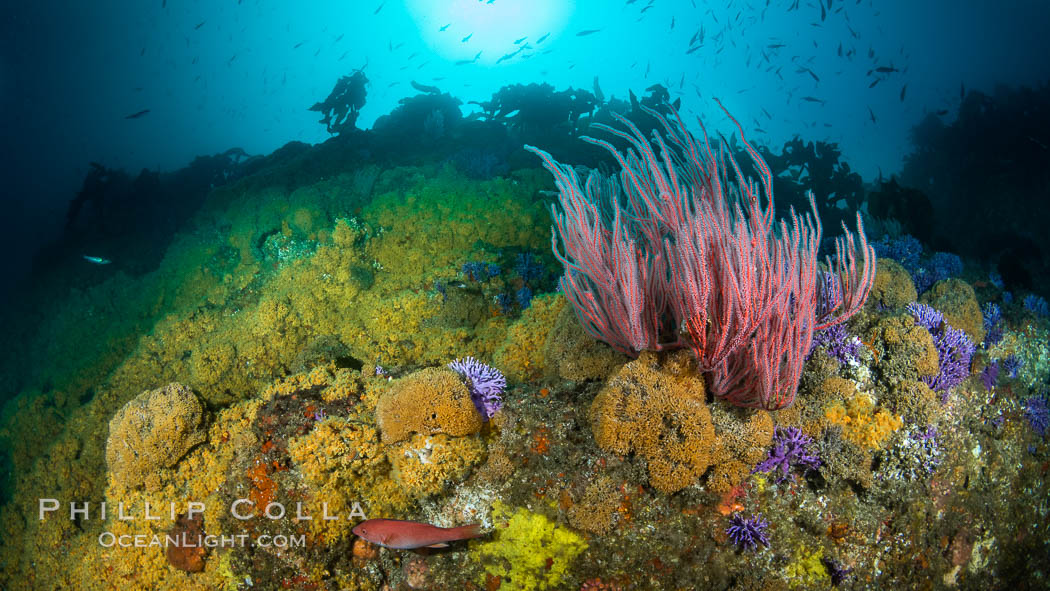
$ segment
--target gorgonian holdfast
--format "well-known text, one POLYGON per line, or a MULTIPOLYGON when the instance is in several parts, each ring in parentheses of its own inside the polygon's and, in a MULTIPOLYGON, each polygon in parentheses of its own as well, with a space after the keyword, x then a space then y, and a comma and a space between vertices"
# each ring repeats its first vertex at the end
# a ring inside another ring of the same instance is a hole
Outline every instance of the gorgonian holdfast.
POLYGON ((477 360, 472 357, 467 357, 463 360, 458 359, 448 364, 449 368, 456 372, 462 377, 476 407, 486 422, 502 408, 503 402, 501 395, 506 387, 506 378, 500 371, 477 360))

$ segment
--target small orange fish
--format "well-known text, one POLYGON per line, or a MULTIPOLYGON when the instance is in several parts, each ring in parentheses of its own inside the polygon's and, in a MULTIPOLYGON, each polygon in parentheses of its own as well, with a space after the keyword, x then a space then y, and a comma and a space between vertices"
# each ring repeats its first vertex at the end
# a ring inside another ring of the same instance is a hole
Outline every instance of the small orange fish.
POLYGON ((475 538, 483 535, 478 524, 449 528, 443 528, 420 522, 385 519, 370 519, 357 525, 351 530, 354 534, 372 543, 389 548, 400 549, 413 549, 425 547, 437 548, 446 547, 453 541, 475 538))

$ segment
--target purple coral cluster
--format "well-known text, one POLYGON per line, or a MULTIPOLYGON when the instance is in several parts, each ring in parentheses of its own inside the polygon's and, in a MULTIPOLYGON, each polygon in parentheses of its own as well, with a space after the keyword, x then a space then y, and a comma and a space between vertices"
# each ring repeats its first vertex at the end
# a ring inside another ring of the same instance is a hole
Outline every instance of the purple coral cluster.
POLYGON ((1050 305, 1045 298, 1035 294, 1030 294, 1024 298, 1023 303, 1024 308, 1038 317, 1042 318, 1050 316, 1050 305))
POLYGON ((910 271, 918 267, 922 253, 922 243, 914 237, 908 234, 891 239, 888 235, 871 244, 879 257, 893 259, 910 271))
POLYGON ((472 357, 468 357, 462 360, 458 359, 449 363, 448 367, 459 374, 464 380, 476 407, 486 421, 502 408, 503 402, 501 395, 506 387, 506 378, 499 370, 478 361, 472 357))
POLYGON ((818 303, 816 317, 820 321, 825 320, 831 316, 833 311, 842 304, 842 292, 840 283, 834 273, 826 272, 822 272, 819 277, 818 284, 817 299, 818 303))
POLYGON ((956 255, 944 252, 937 252, 928 257, 923 257, 923 251, 921 243, 911 235, 905 235, 891 240, 888 236, 872 244, 879 257, 888 258, 898 261, 910 274, 917 290, 921 294, 927 290, 938 281, 959 275, 963 269, 963 261, 956 255))
POLYGON ((1003 335, 1003 318, 1001 309, 999 305, 989 301, 985 306, 982 312, 983 320, 983 324, 986 334, 984 344, 985 348, 990 348, 1001 342, 1003 335))
POLYGON ((963 264, 961 258, 954 254, 943 252, 936 252, 911 273, 918 293, 923 293, 938 281, 959 275, 963 270, 963 264))
POLYGON ((1025 410, 1025 416, 1033 430, 1035 430, 1040 436, 1044 436, 1050 427, 1050 409, 1048 409, 1048 402, 1045 394, 1027 399, 1025 410))
POLYGON ((1012 379, 1017 378, 1018 373, 1024 364, 1022 359, 1015 355, 1011 355, 1002 360, 1002 368, 1008 375, 1012 379))
POLYGON ((844 365, 859 360, 862 343, 848 332, 841 323, 815 332, 813 338, 807 358, 812 355, 815 350, 822 347, 829 356, 844 365))
POLYGON ((470 261, 463 264, 461 271, 468 279, 473 281, 482 282, 499 275, 501 270, 498 264, 492 263, 487 263, 479 261, 470 261))
POLYGON ((527 283, 541 278, 544 270, 542 265, 530 251, 517 254, 514 269, 523 281, 527 283))
POLYGON ((737 546, 739 550, 755 550, 759 544, 769 548, 770 543, 767 530, 770 524, 759 515, 747 518, 738 513, 730 517, 730 525, 725 531, 731 542, 737 546))
POLYGON ((998 361, 993 361, 987 365, 981 373, 981 380, 986 390, 991 391, 997 382, 1000 374, 1000 369, 998 361))
POLYGON ((916 324, 925 328, 932 336, 938 353, 939 363, 939 370, 936 375, 922 378, 932 390, 942 393, 942 402, 946 402, 949 391, 960 383, 969 375, 971 361, 975 348, 974 344, 964 332, 949 325, 945 320, 942 313, 925 304, 914 302, 906 306, 916 324))
POLYGON ((768 457, 757 465, 751 472, 774 472, 779 468, 781 473, 776 482, 782 482, 789 477, 793 478, 791 467, 799 467, 805 470, 816 469, 820 467, 822 463, 816 453, 810 450, 813 441, 811 437, 805 435, 798 429, 793 427, 783 428, 778 427, 774 433, 773 449, 769 451, 768 457))
POLYGON ((825 568, 831 580, 832 586, 837 586, 844 582, 853 570, 852 568, 848 568, 832 558, 824 556, 821 561, 825 568))

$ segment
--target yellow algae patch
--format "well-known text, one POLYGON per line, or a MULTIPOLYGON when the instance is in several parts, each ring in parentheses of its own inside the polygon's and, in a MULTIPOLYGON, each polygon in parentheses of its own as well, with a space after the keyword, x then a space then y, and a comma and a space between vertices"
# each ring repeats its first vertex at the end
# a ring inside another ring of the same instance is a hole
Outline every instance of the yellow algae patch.
POLYGON ((526 591, 558 588, 574 559, 588 547, 582 536, 567 528, 559 526, 542 514, 534 513, 522 508, 512 510, 497 500, 494 506, 492 516, 497 529, 486 539, 470 542, 470 557, 483 565, 488 573, 502 578, 501 591, 526 591))
POLYGON ((796 548, 793 561, 786 566, 784 574, 792 588, 803 586, 807 588, 812 588, 823 580, 829 577, 827 570, 822 562, 824 554, 823 549, 819 547, 815 550, 810 550, 804 545, 796 548))

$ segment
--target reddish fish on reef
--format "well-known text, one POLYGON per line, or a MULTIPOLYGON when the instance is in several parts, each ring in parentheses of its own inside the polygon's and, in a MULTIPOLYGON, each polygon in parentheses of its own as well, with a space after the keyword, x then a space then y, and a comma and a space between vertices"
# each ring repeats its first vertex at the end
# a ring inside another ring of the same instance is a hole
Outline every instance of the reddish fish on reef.
POLYGON ((478 524, 449 528, 443 528, 420 522, 385 519, 370 519, 359 524, 351 530, 356 535, 372 543, 389 548, 400 549, 415 549, 425 547, 439 548, 448 546, 448 542, 474 538, 483 535, 478 524))

